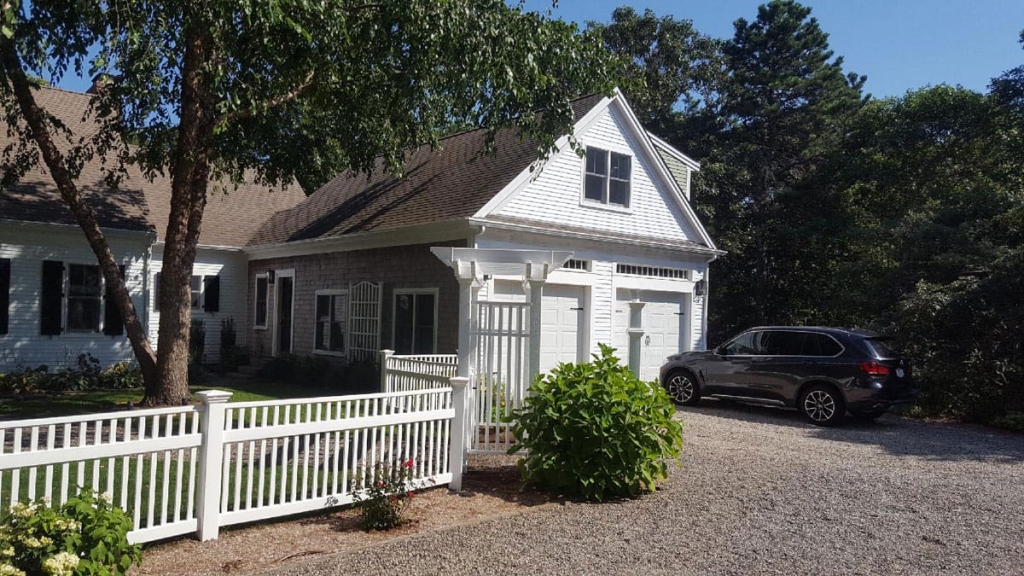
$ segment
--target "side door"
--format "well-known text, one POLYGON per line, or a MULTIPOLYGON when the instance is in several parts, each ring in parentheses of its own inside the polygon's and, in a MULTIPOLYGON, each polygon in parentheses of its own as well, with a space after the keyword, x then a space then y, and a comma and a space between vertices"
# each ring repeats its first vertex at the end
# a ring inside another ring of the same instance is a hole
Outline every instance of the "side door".
POLYGON ((715 357, 705 364, 704 376, 705 384, 705 389, 704 393, 708 395, 717 394, 741 396, 748 396, 747 390, 751 382, 751 368, 759 357, 761 345, 764 335, 763 331, 749 331, 739 335, 733 339, 715 350, 715 357))

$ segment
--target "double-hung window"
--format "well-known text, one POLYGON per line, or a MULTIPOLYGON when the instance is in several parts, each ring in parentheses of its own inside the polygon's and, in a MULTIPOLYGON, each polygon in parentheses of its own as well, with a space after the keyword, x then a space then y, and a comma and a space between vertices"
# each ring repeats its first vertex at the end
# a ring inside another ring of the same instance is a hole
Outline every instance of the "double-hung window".
POLYGON ((629 207, 630 198, 631 156, 592 147, 588 147, 586 151, 586 161, 584 191, 585 200, 602 204, 629 207))
POLYGON ((269 285, 269 279, 267 274, 260 274, 256 276, 255 285, 255 292, 254 328, 267 328, 269 285))
POLYGON ((394 350, 398 354, 433 354, 436 348, 435 343, 437 320, 437 290, 396 290, 394 298, 393 339, 394 350))
POLYGON ((102 305, 103 287, 100 271, 98 265, 68 264, 66 328, 68 332, 99 332, 102 305))
POLYGON ((315 313, 315 351, 320 353, 341 354, 345 353, 345 337, 348 313, 348 293, 344 290, 320 290, 316 292, 315 313))

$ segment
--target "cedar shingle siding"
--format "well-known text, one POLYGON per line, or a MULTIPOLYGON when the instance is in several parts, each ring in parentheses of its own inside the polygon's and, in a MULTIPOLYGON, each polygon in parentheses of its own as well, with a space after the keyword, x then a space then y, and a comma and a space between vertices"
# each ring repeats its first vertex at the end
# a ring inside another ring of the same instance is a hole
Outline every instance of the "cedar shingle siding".
MULTIPOLYGON (((451 269, 430 253, 429 248, 437 243, 397 247, 332 253, 296 257, 254 260, 249 263, 247 307, 250 311, 254 310, 255 277, 269 270, 295 269, 294 296, 295 301, 293 354, 310 355, 314 349, 315 291, 326 289, 347 289, 349 285, 365 281, 384 282, 381 315, 382 332, 379 346, 383 349, 392 347, 392 318, 393 295, 396 288, 439 288, 437 340, 436 353, 456 353, 458 337, 458 303, 459 285, 451 269)), ((249 347, 260 356, 271 356, 273 345, 275 284, 269 287, 269 299, 267 329, 254 329, 251 311, 247 327, 249 347)), ((452 246, 465 246, 465 242, 447 242, 439 245, 452 246)))

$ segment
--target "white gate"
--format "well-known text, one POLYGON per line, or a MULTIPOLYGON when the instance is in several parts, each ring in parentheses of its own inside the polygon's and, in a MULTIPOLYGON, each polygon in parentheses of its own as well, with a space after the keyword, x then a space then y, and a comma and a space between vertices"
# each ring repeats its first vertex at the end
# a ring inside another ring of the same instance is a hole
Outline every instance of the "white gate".
POLYGON ((382 287, 380 283, 363 282, 350 286, 349 313, 349 332, 350 342, 348 348, 348 357, 350 361, 363 360, 376 360, 379 350, 382 287))
POLYGON ((514 442, 511 431, 512 424, 505 420, 512 410, 521 407, 528 385, 528 368, 530 303, 475 301, 473 305, 473 324, 472 333, 476 372, 473 383, 475 408, 470 433, 469 451, 473 453, 504 453, 514 442))

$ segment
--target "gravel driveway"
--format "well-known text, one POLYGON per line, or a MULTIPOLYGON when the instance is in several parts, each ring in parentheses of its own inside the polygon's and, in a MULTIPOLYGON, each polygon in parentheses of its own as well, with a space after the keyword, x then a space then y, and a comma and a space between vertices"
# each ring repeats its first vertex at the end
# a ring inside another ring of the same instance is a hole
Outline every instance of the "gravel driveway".
POLYGON ((924 423, 887 416, 875 423, 850 423, 838 429, 820 429, 804 423, 794 413, 708 401, 697 407, 680 411, 687 439, 681 466, 658 493, 638 500, 599 505, 572 503, 550 509, 419 536, 362 550, 319 559, 284 572, 289 575, 416 574, 605 574, 740 575, 919 574, 1024 575, 1024 437, 967 426, 924 423))

